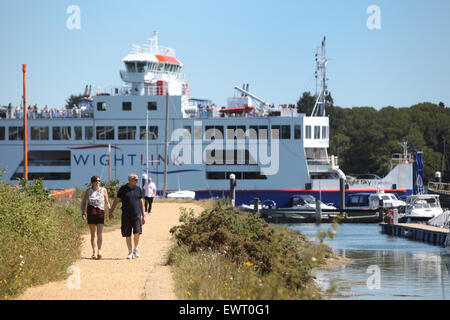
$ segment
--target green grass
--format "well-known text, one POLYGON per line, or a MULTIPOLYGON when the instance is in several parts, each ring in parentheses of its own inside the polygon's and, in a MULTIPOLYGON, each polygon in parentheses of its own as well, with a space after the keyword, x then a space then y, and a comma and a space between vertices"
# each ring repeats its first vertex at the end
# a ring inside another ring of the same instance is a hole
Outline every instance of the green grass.
POLYGON ((177 244, 170 250, 168 262, 173 266, 176 292, 178 299, 271 299, 275 300, 290 299, 322 299, 326 297, 326 293, 320 291, 314 280, 312 269, 323 263, 327 257, 333 256, 331 249, 322 243, 312 243, 298 232, 268 224, 256 216, 243 214, 233 208, 217 204, 213 209, 206 209, 198 216, 194 216, 193 211, 183 209, 180 220, 181 224, 171 229, 177 244))
MULTIPOLYGON (((36 180, 31 183, 19 182, 20 187, 0 181, 0 300, 13 298, 23 292, 26 288, 65 278, 69 275, 65 272, 81 255, 81 240, 83 234, 89 233, 89 228, 87 222, 81 218, 81 200, 84 190, 77 190, 73 200, 56 200, 49 197, 49 191, 43 188, 41 180, 36 180)), ((120 223, 120 211, 116 211, 113 220, 105 216, 105 228, 116 228, 120 223)), ((106 186, 111 193, 115 192, 115 186, 106 186)), ((119 205, 117 210, 121 210, 119 205)))
POLYGON ((57 201, 49 199, 47 190, 43 189, 41 181, 36 181, 32 184, 25 184, 22 189, 1 181, 0 186, 0 241, 2 245, 0 249, 0 299, 9 299, 23 292, 26 288, 66 277, 65 271, 80 254, 81 235, 85 227, 81 218, 79 207, 79 200, 57 201))

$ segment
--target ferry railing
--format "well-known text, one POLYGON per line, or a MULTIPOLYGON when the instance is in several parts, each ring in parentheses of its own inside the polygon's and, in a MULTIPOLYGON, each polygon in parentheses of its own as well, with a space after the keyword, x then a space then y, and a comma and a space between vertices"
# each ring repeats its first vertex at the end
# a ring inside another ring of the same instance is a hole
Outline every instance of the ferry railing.
POLYGON ((428 190, 439 192, 448 193, 450 194, 450 183, 436 182, 428 182, 428 190))
MULTIPOLYGON (((55 109, 48 113, 43 111, 39 111, 36 113, 32 112, 28 112, 27 116, 28 119, 39 120, 64 119, 74 119, 89 118, 93 118, 93 114, 92 110, 82 110, 78 109, 74 112, 73 110, 63 109, 55 109)), ((23 120, 23 112, 19 113, 15 112, 13 114, 9 114, 4 118, 0 116, 0 119, 23 120)))
MULTIPOLYGON (((184 81, 186 76, 182 73, 178 73, 167 71, 146 70, 145 75, 144 74, 144 79, 149 78, 151 78, 146 80, 150 80, 178 81, 184 81), (151 77, 148 77, 147 73, 150 74, 151 77)), ((125 70, 120 70, 120 73, 121 77, 124 81, 128 81, 132 82, 133 80, 131 75, 135 75, 141 73, 139 72, 129 72, 125 70)))
POLYGON ((168 88, 167 86, 163 88, 159 86, 146 86, 141 89, 134 89, 130 87, 107 87, 99 88, 101 87, 96 88, 95 93, 96 96, 151 96, 164 95, 168 88))
POLYGON ((391 161, 394 163, 412 163, 413 161, 412 154, 408 153, 406 156, 402 153, 394 153, 391 158, 391 161))

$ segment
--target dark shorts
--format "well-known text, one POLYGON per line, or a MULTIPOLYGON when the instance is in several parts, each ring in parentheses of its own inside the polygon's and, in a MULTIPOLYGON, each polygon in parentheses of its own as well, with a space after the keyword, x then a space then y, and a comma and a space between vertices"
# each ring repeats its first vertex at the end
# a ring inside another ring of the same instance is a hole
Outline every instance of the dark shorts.
POLYGON ((87 220, 88 224, 104 224, 104 210, 102 210, 98 208, 96 208, 90 205, 88 205, 87 210, 87 220))
POLYGON ((121 223, 121 232, 123 237, 130 237, 132 233, 135 234, 142 234, 142 222, 141 217, 129 217, 122 214, 121 223))

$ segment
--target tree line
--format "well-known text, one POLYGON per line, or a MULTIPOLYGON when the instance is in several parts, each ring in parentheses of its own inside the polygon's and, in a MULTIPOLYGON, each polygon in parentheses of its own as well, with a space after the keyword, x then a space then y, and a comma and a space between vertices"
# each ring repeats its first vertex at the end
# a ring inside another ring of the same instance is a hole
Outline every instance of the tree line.
MULTIPOLYGON (((373 173, 383 177, 389 172, 391 155, 395 153, 401 153, 403 149, 399 142, 408 141, 408 150, 423 150, 424 178, 425 182, 434 181, 435 172, 439 170, 442 174, 442 181, 450 182, 450 108, 445 106, 441 101, 437 104, 429 102, 423 102, 407 107, 396 108, 390 105, 379 110, 372 107, 360 107, 344 108, 333 105, 331 94, 327 98, 329 104, 326 111, 330 122, 330 143, 329 154, 338 155, 340 168, 348 175, 367 173, 373 173)), ((310 115, 315 102, 315 97, 308 92, 304 92, 297 103, 298 111, 310 115)))

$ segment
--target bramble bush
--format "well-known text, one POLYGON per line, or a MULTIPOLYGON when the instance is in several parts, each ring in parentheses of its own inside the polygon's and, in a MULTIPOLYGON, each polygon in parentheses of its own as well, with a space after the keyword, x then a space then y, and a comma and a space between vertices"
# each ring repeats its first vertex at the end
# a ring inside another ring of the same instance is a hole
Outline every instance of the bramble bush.
MULTIPOLYGON (((231 207, 225 207, 218 205, 213 209, 204 211, 196 218, 192 210, 183 209, 180 218, 182 224, 171 229, 177 243, 169 258, 169 262, 182 268, 180 259, 190 259, 194 256, 200 257, 219 255, 220 267, 212 267, 211 270, 222 270, 212 277, 224 281, 220 275, 229 271, 234 274, 247 274, 243 277, 230 276, 235 280, 240 279, 245 282, 235 286, 235 295, 231 296, 224 295, 223 290, 215 294, 202 292, 198 290, 203 296, 192 297, 194 290, 186 290, 190 293, 183 298, 207 298, 218 299, 223 298, 240 299, 244 297, 252 299, 319 299, 321 295, 315 283, 311 272, 313 268, 324 262, 324 259, 333 255, 329 247, 321 243, 313 243, 308 241, 306 237, 296 231, 270 225, 255 215, 245 215, 231 207), (254 288, 244 294, 236 288, 250 286, 254 288), (264 290, 257 289, 263 286, 264 290)), ((182 272, 189 274, 190 279, 185 285, 189 287, 196 277, 192 272, 192 261, 189 265, 190 271, 186 270, 182 272)), ((206 261, 203 261, 198 268, 199 275, 205 272, 206 261)), ((217 284, 208 283, 208 285, 197 284, 197 288, 217 287, 217 284)), ((203 276, 198 276, 202 281, 206 281, 203 276)), ((228 290, 231 284, 227 282, 228 290)))

